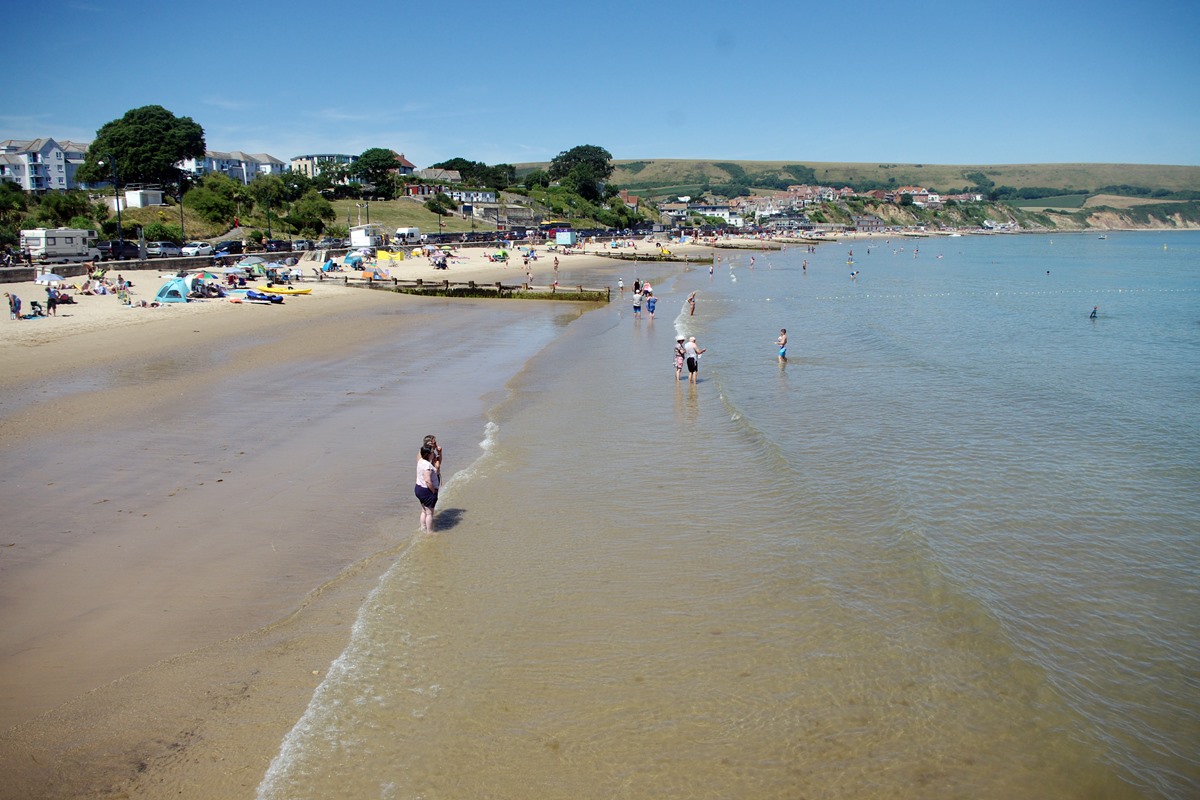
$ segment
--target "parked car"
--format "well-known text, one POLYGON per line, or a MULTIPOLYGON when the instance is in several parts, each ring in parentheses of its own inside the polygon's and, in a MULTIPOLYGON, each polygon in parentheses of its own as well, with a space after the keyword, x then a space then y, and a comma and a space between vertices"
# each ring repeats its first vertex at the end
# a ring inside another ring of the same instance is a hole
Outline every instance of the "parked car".
POLYGON ((242 254, 244 251, 241 241, 237 240, 226 240, 218 243, 214 251, 215 255, 235 255, 242 254))
POLYGON ((293 251, 298 251, 311 250, 313 246, 311 240, 301 239, 296 239, 291 242, 293 251))
POLYGON ((269 252, 282 252, 290 250, 289 244, 286 240, 270 239, 265 244, 265 250, 269 252))
POLYGON ((172 242, 166 241, 152 241, 147 243, 147 257, 177 257, 181 255, 181 248, 172 242))
POLYGON ((213 246, 206 242, 189 242, 180 249, 183 256, 205 256, 212 255, 214 251, 213 246))
POLYGON ((318 241, 315 246, 315 249, 332 249, 340 247, 340 240, 327 237, 318 241))
POLYGON ((139 248, 137 243, 127 240, 98 241, 97 248, 100 252, 102 260, 123 260, 140 258, 139 248))

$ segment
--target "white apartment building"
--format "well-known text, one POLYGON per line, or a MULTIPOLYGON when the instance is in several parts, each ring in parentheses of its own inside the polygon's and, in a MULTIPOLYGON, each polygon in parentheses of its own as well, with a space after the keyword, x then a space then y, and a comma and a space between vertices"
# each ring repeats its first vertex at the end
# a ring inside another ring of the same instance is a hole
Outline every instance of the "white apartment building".
POLYGON ((0 142, 0 179, 19 184, 24 191, 35 193, 78 188, 75 179, 75 172, 82 163, 88 144, 65 140, 59 142, 49 137, 30 140, 7 140, 0 142))
POLYGON ((249 184, 259 175, 276 175, 286 173, 290 167, 284 162, 266 153, 248 154, 241 151, 224 152, 216 151, 207 151, 203 159, 186 159, 177 165, 196 180, 208 174, 221 173, 244 184, 249 184))

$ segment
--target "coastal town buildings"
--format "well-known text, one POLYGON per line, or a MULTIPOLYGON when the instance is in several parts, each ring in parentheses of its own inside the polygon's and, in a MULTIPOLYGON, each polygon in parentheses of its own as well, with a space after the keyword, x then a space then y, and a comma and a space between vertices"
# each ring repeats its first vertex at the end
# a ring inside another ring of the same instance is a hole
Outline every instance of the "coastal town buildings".
POLYGON ((41 138, 30 140, 7 140, 0 142, 0 179, 18 184, 24 191, 37 194, 49 191, 62 191, 79 188, 75 180, 75 172, 82 162, 89 143, 78 143, 67 140, 57 141, 51 138, 41 138))
POLYGON ((413 175, 416 170, 415 165, 407 159, 403 153, 397 153, 393 151, 397 164, 395 171, 398 175, 406 176, 413 175))
POLYGON ((358 155, 327 153, 325 154, 312 154, 296 156, 291 159, 290 164, 291 170, 301 173, 310 178, 314 178, 324 170, 334 166, 342 166, 349 167, 358 160, 358 155))
POLYGON ((462 183, 462 178, 460 172, 455 170, 436 168, 426 168, 415 171, 414 176, 422 180, 450 183, 462 183))
POLYGON ((259 175, 278 175, 288 171, 288 165, 281 160, 265 153, 249 154, 239 151, 224 152, 218 151, 207 151, 202 159, 187 159, 179 163, 179 167, 195 180, 210 174, 223 174, 244 184, 249 184, 259 175))

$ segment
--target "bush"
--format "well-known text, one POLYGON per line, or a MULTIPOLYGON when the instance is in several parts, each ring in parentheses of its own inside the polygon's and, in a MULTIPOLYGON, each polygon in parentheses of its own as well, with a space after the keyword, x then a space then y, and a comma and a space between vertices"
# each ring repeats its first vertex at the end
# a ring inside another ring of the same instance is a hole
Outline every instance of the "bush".
POLYGON ((175 225, 168 225, 158 222, 154 222, 147 225, 143 228, 143 235, 147 241, 169 241, 177 244, 181 244, 183 239, 182 232, 179 226, 175 225))

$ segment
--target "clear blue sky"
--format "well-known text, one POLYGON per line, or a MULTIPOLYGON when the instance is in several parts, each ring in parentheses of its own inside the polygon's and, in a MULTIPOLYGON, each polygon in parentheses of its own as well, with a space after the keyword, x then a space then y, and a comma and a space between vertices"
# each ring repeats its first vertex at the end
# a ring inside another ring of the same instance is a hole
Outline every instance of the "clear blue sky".
POLYGON ((1152 2, 1010 2, 866 0, 855 2, 701 0, 646 2, 389 2, 382 0, 175 3, 96 0, 45 0, 12 4, 7 10, 0 139, 46 137, 90 141, 99 127, 136 107, 157 103, 204 126, 208 149, 269 153, 281 159, 317 152, 360 153, 369 147, 395 148, 419 167, 458 156, 491 164, 546 160, 578 144, 599 144, 618 158, 688 158, 905 163, 1113 162, 1200 165, 1200 3, 1191 0, 1152 2))

